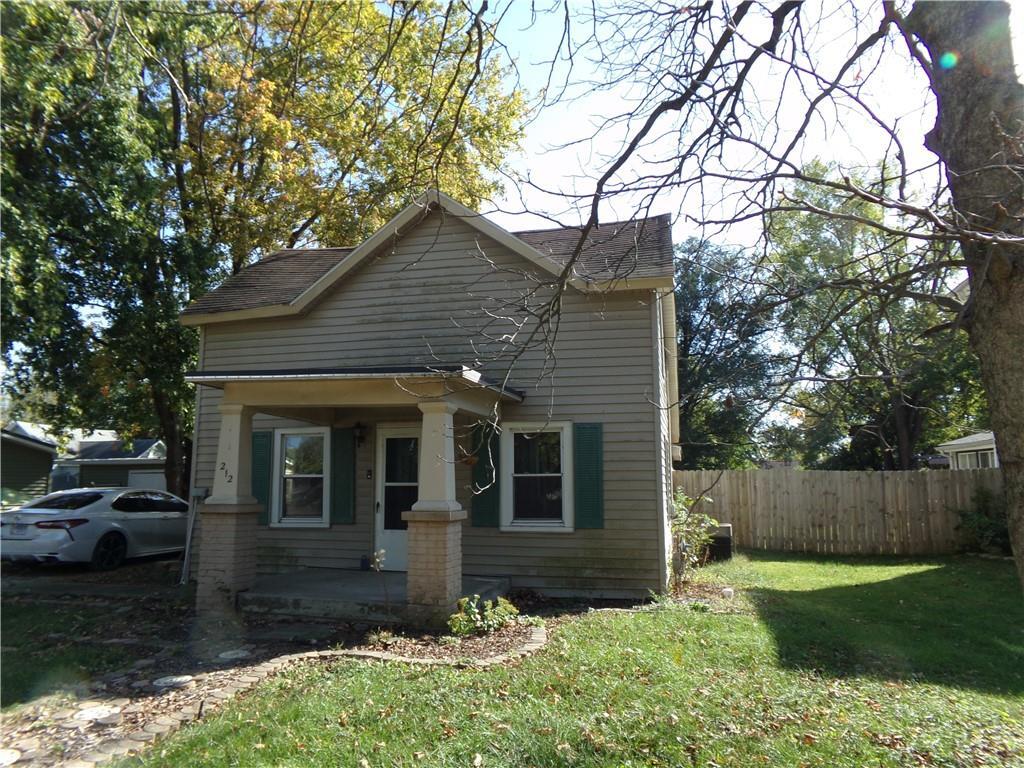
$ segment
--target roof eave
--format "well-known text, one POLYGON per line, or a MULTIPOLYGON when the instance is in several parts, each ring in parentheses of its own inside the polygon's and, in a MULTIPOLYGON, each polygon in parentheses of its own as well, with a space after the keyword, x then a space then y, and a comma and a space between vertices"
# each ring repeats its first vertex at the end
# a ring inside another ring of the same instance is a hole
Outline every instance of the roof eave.
POLYGON ((266 306, 236 310, 203 313, 186 311, 179 315, 179 321, 186 326, 200 326, 212 323, 240 321, 297 315, 301 314, 301 310, 297 308, 292 304, 275 304, 266 306))

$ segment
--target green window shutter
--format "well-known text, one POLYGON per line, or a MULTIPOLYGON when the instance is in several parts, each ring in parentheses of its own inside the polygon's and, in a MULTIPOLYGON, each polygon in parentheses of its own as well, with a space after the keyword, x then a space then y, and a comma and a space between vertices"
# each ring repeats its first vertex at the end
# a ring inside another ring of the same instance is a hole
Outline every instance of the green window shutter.
POLYGON ((573 447, 574 451, 574 481, 575 529, 604 528, 603 441, 603 423, 576 423, 574 427, 573 447))
POLYGON ((474 454, 477 460, 472 468, 474 491, 471 507, 471 521, 473 526, 482 527, 499 527, 500 493, 499 487, 500 471, 500 439, 491 425, 484 425, 477 428, 474 438, 474 454), (476 493, 481 487, 485 490, 476 493))
POLYGON ((253 431, 251 438, 251 493, 262 507, 258 520, 259 525, 268 525, 270 516, 269 510, 271 490, 273 443, 273 431, 253 431))
POLYGON ((355 524, 356 450, 354 428, 334 428, 331 434, 331 490, 330 519, 331 524, 355 524))

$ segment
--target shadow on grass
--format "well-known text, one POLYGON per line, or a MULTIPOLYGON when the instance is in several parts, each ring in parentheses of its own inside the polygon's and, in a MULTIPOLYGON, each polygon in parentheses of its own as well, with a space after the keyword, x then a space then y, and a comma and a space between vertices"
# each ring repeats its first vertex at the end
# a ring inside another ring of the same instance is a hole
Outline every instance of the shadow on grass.
MULTIPOLYGON (((748 591, 760 616, 773 634, 781 667, 809 670, 836 677, 872 677, 885 680, 912 680, 968 688, 982 692, 1016 695, 1024 694, 1024 603, 1012 564, 968 558, 937 559, 930 569, 887 579, 804 591, 757 588, 748 591)), ((892 565, 902 562, 892 559, 791 557, 786 560, 815 562, 846 567, 892 565)), ((772 559, 772 555, 755 555, 751 559, 772 559)), ((928 564, 916 559, 914 565, 928 564)))

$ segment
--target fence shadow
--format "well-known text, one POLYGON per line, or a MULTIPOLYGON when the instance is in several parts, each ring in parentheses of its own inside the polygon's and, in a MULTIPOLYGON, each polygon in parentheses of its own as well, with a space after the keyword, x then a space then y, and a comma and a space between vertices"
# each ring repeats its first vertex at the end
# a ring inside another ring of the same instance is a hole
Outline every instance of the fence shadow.
POLYGON ((942 563, 931 569, 878 582, 801 591, 757 588, 748 591, 756 608, 773 635, 781 667, 812 671, 835 677, 872 677, 885 680, 913 680, 969 688, 982 692, 1015 695, 1024 694, 1024 602, 1013 568, 1000 563, 964 558, 942 563))

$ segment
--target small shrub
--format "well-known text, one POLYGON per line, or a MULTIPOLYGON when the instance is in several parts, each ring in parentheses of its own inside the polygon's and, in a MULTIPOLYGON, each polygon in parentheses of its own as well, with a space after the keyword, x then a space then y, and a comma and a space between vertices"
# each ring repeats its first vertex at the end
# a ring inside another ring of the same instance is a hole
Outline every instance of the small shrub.
POLYGON ((986 488, 978 488, 973 494, 971 507, 958 511, 960 522, 958 528, 963 533, 965 550, 975 552, 998 553, 1010 555, 1011 551, 1006 507, 1003 497, 986 488))
MULTIPOLYGON (((718 521, 703 512, 694 499, 677 490, 673 499, 673 516, 670 524, 672 540, 672 576, 673 586, 677 589, 688 580, 690 571, 706 561, 709 547, 712 541, 712 534, 718 525, 718 521)), ((703 496, 700 501, 707 503, 712 500, 703 496)))
POLYGON ((367 633, 366 640, 367 645, 379 647, 387 647, 395 643, 397 639, 392 632, 384 629, 378 629, 367 633))
POLYGON ((500 596, 496 601, 481 600, 479 595, 459 599, 457 611, 450 616, 447 626, 454 636, 465 636, 475 634, 485 634, 498 630, 515 621, 518 611, 512 603, 500 596))

